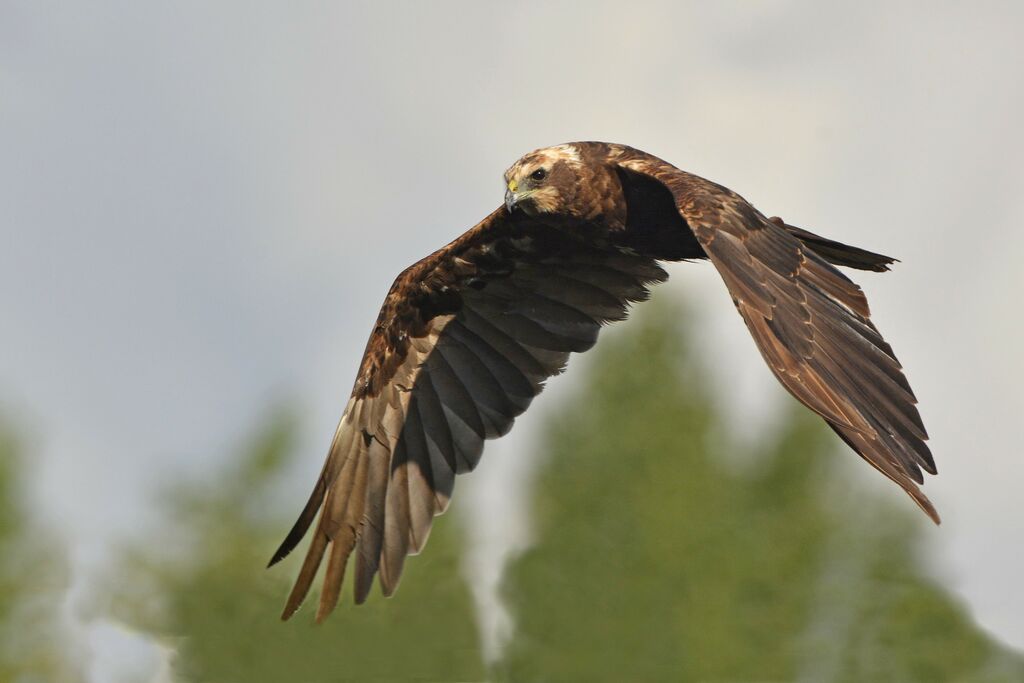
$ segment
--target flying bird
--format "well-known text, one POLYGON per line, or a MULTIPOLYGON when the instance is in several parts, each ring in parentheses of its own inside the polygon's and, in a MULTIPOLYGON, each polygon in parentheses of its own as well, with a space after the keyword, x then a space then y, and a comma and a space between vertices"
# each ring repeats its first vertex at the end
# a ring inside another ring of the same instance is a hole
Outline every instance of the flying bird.
POLYGON ((422 550, 434 519, 448 507, 456 475, 474 469, 486 440, 505 435, 551 376, 562 372, 571 353, 591 349, 603 324, 625 319, 631 303, 646 300, 651 286, 668 278, 658 262, 707 259, 716 267, 769 369, 794 397, 822 417, 852 450, 902 488, 938 524, 938 513, 919 488, 923 471, 937 473, 915 397, 892 350, 872 322, 863 291, 834 266, 884 272, 895 259, 833 241, 765 216, 735 192, 626 145, 581 141, 537 150, 521 158, 505 172, 505 202, 465 234, 401 272, 390 288, 366 347, 351 395, 308 503, 271 561, 272 566, 295 548, 320 513, 308 551, 281 618, 288 619, 301 605, 326 555, 327 563, 316 620, 322 620, 336 607, 348 563, 354 564, 354 602, 366 600, 376 574, 385 596, 397 589, 406 556, 422 550))

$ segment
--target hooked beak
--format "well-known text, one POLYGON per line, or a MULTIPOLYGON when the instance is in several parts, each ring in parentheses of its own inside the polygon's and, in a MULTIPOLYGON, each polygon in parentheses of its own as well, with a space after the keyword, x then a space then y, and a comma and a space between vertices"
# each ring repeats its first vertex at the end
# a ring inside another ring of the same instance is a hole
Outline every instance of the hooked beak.
POLYGON ((510 188, 505 191, 505 205, 509 213, 513 212, 517 204, 518 199, 516 194, 510 188))

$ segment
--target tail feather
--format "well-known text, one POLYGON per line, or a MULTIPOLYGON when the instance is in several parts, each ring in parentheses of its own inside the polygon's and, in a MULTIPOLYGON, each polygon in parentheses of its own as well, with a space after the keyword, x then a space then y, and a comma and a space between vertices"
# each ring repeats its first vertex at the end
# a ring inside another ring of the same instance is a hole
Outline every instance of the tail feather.
POLYGON ((851 246, 825 238, 797 227, 786 224, 781 218, 773 217, 771 221, 784 228, 833 265, 843 266, 863 270, 882 272, 888 271, 891 264, 899 261, 894 258, 851 246))

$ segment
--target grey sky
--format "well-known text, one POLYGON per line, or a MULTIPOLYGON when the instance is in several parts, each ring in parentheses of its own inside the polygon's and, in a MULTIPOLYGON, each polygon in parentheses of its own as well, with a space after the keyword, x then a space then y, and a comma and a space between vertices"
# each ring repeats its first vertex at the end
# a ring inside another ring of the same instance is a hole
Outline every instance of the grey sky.
MULTIPOLYGON (((982 624, 1007 642, 1024 648, 1023 527, 1017 483, 1024 475, 1019 443, 1024 325, 1015 309, 1024 284, 1021 268, 1024 92, 1021 8, 1016 3, 834 5, 830 3, 586 3, 266 3, 8 2, 0 1, 0 405, 32 428, 43 459, 37 471, 40 504, 73 542, 85 578, 113 539, 150 519, 154 486, 175 475, 201 476, 278 401, 293 400, 303 411, 307 456, 294 484, 295 500, 266 502, 295 507, 318 468, 377 308, 395 273, 475 223, 501 201, 501 172, 526 150, 569 140, 599 139, 629 143, 739 191, 763 210, 823 234, 895 255, 903 261, 891 275, 861 277, 879 325, 893 343, 922 401, 941 475, 926 484, 946 523, 929 531, 939 576, 964 598, 982 624)), ((737 426, 763 423, 764 407, 782 400, 710 266, 673 267, 671 286, 702 299, 700 340, 714 359, 724 401, 737 408, 737 426)), ((524 482, 533 410, 509 443, 490 449, 482 470, 460 486, 470 505, 514 505, 515 497, 495 498, 505 480, 524 482)), ((525 535, 522 519, 493 532, 490 551, 525 535)), ((874 472, 850 469, 857 482, 903 496, 874 472)))

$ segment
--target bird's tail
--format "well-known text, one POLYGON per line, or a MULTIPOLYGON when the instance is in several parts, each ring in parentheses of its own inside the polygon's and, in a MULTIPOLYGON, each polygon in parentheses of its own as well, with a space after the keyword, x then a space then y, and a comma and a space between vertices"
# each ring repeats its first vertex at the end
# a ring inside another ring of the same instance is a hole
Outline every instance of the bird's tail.
POLYGON ((888 271, 891 264, 898 261, 897 259, 858 248, 825 238, 797 227, 786 224, 781 218, 773 217, 771 221, 784 228, 829 262, 835 265, 864 270, 880 272, 888 271))

